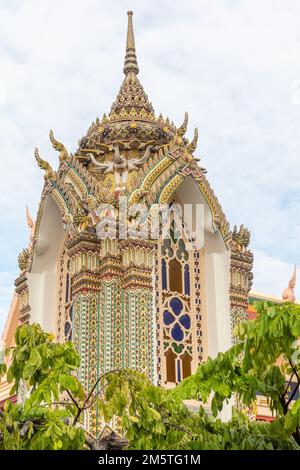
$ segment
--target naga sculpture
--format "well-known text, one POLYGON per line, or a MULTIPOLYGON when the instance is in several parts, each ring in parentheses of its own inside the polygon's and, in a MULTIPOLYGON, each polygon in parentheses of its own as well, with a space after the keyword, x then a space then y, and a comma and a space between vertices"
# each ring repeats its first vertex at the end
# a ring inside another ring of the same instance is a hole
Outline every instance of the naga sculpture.
POLYGON ((59 158, 61 162, 70 160, 70 156, 68 151, 64 145, 55 139, 52 129, 51 131, 50 129, 49 134, 50 140, 54 149, 60 153, 59 158))
POLYGON ((47 180, 51 179, 54 180, 56 179, 56 174, 53 170, 51 166, 48 162, 44 160, 40 157, 39 152, 37 148, 35 148, 34 155, 39 167, 40 168, 45 171, 44 179, 47 180))
POLYGON ((181 138, 184 137, 185 134, 187 130, 188 120, 188 113, 186 112, 184 117, 184 121, 182 125, 177 129, 177 135, 181 137, 181 138))
POLYGON ((235 247, 238 251, 245 251, 248 246, 250 242, 250 231, 242 224, 240 227, 239 232, 236 225, 234 227, 232 234, 232 239, 234 243, 235 247))
POLYGON ((194 136, 193 139, 187 147, 188 153, 189 151, 192 155, 195 150, 196 150, 198 142, 198 128, 196 128, 194 132, 194 136))

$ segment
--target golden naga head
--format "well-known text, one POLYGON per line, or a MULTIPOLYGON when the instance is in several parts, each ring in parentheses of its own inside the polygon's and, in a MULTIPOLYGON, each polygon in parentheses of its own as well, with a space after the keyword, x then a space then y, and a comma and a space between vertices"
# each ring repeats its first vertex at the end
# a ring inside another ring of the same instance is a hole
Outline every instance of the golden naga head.
POLYGON ((53 170, 51 166, 47 161, 42 159, 37 148, 35 148, 34 155, 38 165, 40 169, 44 170, 45 171, 45 175, 44 176, 45 180, 55 180, 56 178, 56 174, 53 170))
POLYGON ((59 158, 61 162, 64 161, 68 161, 70 160, 70 156, 68 151, 64 145, 60 142, 55 139, 52 129, 49 132, 49 137, 53 147, 58 153, 59 151, 59 158))
POLYGON ((238 230, 236 224, 234 227, 232 234, 232 239, 236 246, 238 248, 243 251, 244 250, 246 250, 249 245, 250 241, 250 232, 242 223, 239 230, 238 230))

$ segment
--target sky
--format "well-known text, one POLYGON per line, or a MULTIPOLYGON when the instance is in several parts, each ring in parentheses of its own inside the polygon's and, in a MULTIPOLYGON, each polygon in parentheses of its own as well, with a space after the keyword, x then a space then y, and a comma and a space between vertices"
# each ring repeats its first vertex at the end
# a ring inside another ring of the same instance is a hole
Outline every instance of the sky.
MULTIPOLYGON (((188 0, 181 2, 172 0, 115 0, 111 2, 100 0, 0 0, 0 149, 1 169, 0 222, 0 331, 3 326, 13 292, 13 281, 18 276, 17 255, 28 243, 28 232, 25 216, 25 205, 29 206, 31 214, 35 217, 43 184, 43 176, 33 157, 34 146, 56 169, 59 155, 52 149, 48 135, 52 128, 57 139, 63 142, 70 151, 75 151, 79 140, 96 117, 108 112, 121 84, 126 32, 127 10, 133 10, 137 53, 140 70, 139 77, 157 113, 171 118, 178 126, 182 123, 185 110, 190 114, 188 137, 192 137, 194 127, 199 127, 199 144, 196 154, 208 172, 207 176, 231 224, 243 224, 251 230, 251 248, 254 254, 254 290, 280 296, 291 275, 293 264, 300 265, 300 27, 300 1, 296 0, 188 0)), ((295 293, 300 297, 300 279, 295 293)))

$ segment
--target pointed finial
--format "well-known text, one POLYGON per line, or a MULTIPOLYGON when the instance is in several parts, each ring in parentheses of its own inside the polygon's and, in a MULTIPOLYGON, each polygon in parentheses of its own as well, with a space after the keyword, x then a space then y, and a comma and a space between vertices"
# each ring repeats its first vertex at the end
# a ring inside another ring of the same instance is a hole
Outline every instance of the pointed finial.
POLYGON ((59 158, 61 162, 65 160, 69 160, 70 156, 66 148, 62 143, 58 142, 55 138, 52 130, 50 130, 49 133, 50 140, 54 149, 60 153, 60 154, 59 158))
POLYGON ((284 302, 289 302, 294 303, 296 302, 296 298, 294 292, 295 287, 296 283, 296 265, 294 265, 294 269, 293 274, 289 282, 288 287, 284 290, 282 294, 282 298, 284 302))
POLYGON ((132 18, 133 14, 132 10, 127 12, 128 18, 127 38, 126 47, 126 53, 123 71, 126 76, 129 72, 133 72, 134 74, 138 74, 139 72, 135 48, 135 44, 133 27, 132 18))
POLYGON ((198 141, 198 128, 195 128, 193 140, 191 142, 188 146, 187 149, 191 154, 196 150, 198 141))
POLYGON ((187 130, 188 120, 188 113, 186 112, 184 116, 184 121, 182 125, 178 128, 177 133, 180 137, 183 137, 185 134, 187 130))
POLYGON ((30 238, 29 248, 31 247, 34 239, 35 227, 35 223, 32 218, 30 214, 28 206, 26 206, 26 219, 29 230, 29 240, 30 238))
POLYGON ((34 224, 33 220, 30 214, 28 206, 26 206, 26 219, 28 227, 28 228, 32 228, 32 227, 34 224))
POLYGON ((39 152, 37 148, 35 148, 34 155, 38 165, 40 169, 44 170, 45 171, 45 175, 44 176, 45 180, 51 179, 55 180, 56 178, 56 174, 53 170, 51 166, 48 162, 44 160, 40 157, 39 152))

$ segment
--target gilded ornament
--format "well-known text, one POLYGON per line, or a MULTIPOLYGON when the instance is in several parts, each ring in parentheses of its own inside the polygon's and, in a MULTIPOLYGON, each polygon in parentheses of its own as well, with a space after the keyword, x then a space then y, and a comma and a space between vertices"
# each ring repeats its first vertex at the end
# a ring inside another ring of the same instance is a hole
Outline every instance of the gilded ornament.
POLYGON ((198 129, 196 128, 194 132, 194 136, 192 141, 191 142, 187 147, 188 152, 192 153, 196 150, 198 141, 198 129))
POLYGON ((18 264, 21 271, 21 272, 25 272, 28 269, 30 257, 30 253, 29 249, 26 248, 21 251, 18 257, 18 264))
POLYGON ((241 224, 240 228, 238 232, 237 227, 235 224, 232 234, 232 239, 234 243, 238 250, 245 251, 245 250, 248 246, 250 242, 250 232, 247 228, 242 225, 241 224))
POLYGON ((61 162, 70 160, 70 156, 69 153, 64 145, 56 140, 54 137, 53 131, 51 130, 50 129, 49 134, 50 140, 54 149, 60 153, 59 158, 61 162))
POLYGON ((39 167, 40 168, 45 171, 45 175, 44 176, 45 180, 56 180, 56 174, 53 170, 51 166, 48 162, 44 160, 40 157, 39 152, 37 148, 35 148, 34 155, 39 167))
POLYGON ((188 113, 186 112, 184 117, 184 121, 182 125, 177 129, 177 135, 182 138, 185 134, 187 130, 188 120, 188 113))

